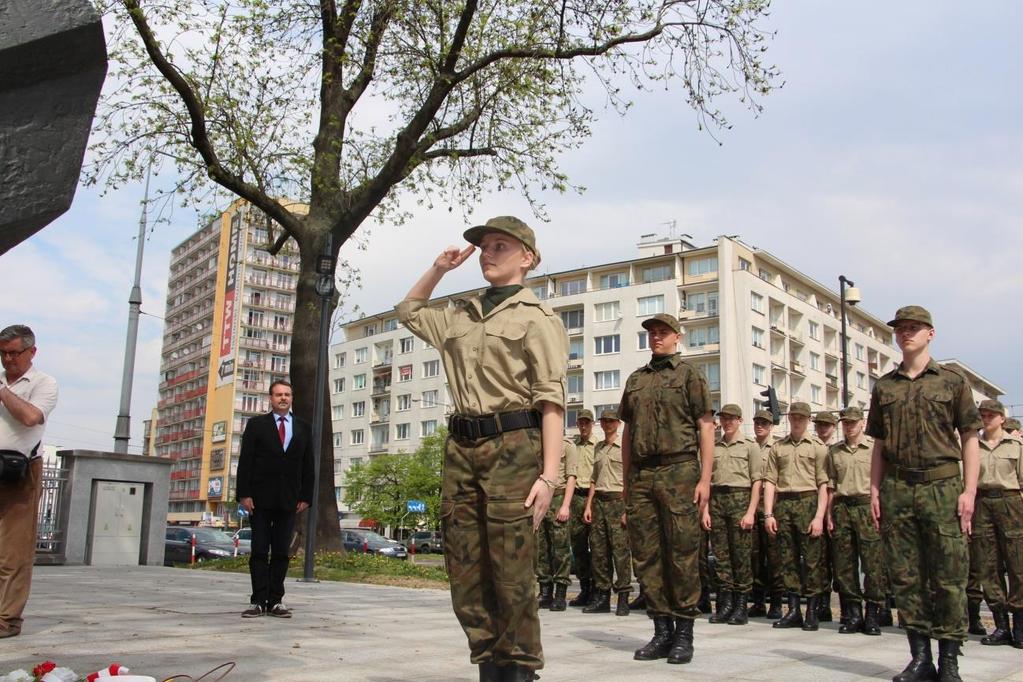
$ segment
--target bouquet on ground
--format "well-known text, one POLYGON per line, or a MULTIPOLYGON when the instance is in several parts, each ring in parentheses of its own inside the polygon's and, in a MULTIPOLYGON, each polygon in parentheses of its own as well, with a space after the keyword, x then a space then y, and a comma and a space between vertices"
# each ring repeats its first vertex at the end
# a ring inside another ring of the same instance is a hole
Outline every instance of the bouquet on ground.
POLYGON ((37 665, 29 672, 23 669, 15 670, 0 676, 0 682, 96 682, 101 679, 127 675, 130 669, 115 663, 106 668, 83 676, 79 675, 69 668, 59 667, 53 661, 46 661, 37 665))

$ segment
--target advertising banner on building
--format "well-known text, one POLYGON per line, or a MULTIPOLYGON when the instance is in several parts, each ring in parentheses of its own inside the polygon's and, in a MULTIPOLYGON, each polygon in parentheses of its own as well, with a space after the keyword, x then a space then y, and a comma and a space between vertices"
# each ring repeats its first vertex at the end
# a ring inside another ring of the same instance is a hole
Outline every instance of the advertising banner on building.
POLYGON ((228 247, 224 302, 222 318, 222 333, 219 354, 219 361, 217 375, 217 388, 233 382, 236 360, 236 342, 234 338, 235 321, 237 305, 237 278, 240 255, 241 231, 241 216, 236 213, 232 218, 229 248, 228 247))

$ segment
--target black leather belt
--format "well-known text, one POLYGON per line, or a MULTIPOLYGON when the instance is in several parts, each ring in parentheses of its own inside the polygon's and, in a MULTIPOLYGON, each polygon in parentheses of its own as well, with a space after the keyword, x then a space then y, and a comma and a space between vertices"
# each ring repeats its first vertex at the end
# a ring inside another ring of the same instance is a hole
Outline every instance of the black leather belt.
POLYGON ((796 499, 809 497, 818 495, 818 491, 803 491, 799 492, 778 492, 776 496, 778 500, 796 499))
POLYGON ((751 488, 749 487, 728 486, 721 485, 712 486, 712 494, 723 494, 750 493, 751 488))
POLYGON ((622 491, 595 491, 594 494, 595 499, 606 500, 622 500, 622 491))
POLYGON ((960 467, 958 462, 946 462, 946 463, 927 469, 914 469, 901 467, 893 464, 895 477, 904 482, 915 485, 952 478, 960 476, 960 467))
POLYGON ((977 489, 977 497, 994 498, 1011 497, 1020 495, 1020 489, 1014 489, 1010 490, 1002 489, 977 489))
POLYGON ((869 494, 864 496, 837 496, 834 498, 835 504, 840 504, 848 506, 862 506, 870 504, 870 498, 869 494))
POLYGON ((668 455, 653 455, 635 459, 631 464, 638 468, 647 468, 683 462, 696 461, 697 457, 695 454, 672 454, 668 455))
POLYGON ((540 414, 535 410, 521 410, 515 411, 474 416, 453 414, 449 417, 448 426, 449 433, 460 440, 475 440, 491 438, 503 432, 527 428, 539 428, 541 424, 540 414))

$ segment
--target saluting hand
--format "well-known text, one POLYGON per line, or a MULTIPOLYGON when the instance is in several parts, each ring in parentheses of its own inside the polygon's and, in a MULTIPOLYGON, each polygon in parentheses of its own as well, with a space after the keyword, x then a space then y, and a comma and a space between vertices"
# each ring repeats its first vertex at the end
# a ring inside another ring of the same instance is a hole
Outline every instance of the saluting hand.
POLYGON ((436 259, 434 263, 434 267, 445 272, 452 270, 460 265, 475 251, 476 247, 470 243, 464 250, 460 250, 455 246, 448 246, 436 259))

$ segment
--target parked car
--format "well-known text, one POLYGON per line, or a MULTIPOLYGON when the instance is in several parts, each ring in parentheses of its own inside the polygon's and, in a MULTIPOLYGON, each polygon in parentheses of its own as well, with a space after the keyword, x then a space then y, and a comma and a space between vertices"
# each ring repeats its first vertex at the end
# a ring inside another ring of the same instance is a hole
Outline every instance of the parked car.
POLYGON ((232 540, 223 532, 212 528, 180 526, 167 526, 165 532, 165 551, 164 564, 168 566, 180 563, 191 563, 192 537, 196 538, 195 557, 197 562, 229 557, 234 556, 235 550, 232 540))
POLYGON ((408 543, 409 550, 418 553, 429 553, 434 552, 438 553, 443 552, 443 545, 442 534, 438 531, 417 531, 410 536, 408 543))
POLYGON ((342 542, 346 551, 365 552, 401 559, 407 559, 407 551, 404 545, 381 535, 375 532, 363 529, 342 529, 342 542))

